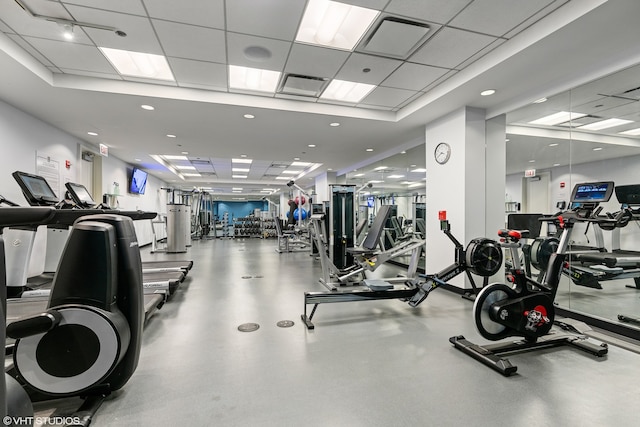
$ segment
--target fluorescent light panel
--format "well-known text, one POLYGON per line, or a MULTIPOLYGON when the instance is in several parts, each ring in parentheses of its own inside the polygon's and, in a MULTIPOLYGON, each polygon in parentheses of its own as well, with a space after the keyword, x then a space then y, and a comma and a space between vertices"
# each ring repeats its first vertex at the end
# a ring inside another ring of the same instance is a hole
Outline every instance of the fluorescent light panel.
POLYGON ((551 126, 577 119, 586 116, 587 114, 571 112, 562 111, 541 118, 533 121, 529 122, 530 124, 543 125, 547 125, 551 126))
POLYGON ((291 163, 292 168, 293 167, 306 167, 311 165, 313 163, 307 162, 295 161, 291 163))
POLYGON ((626 131, 620 132, 618 133, 624 135, 628 135, 635 136, 640 135, 640 128, 635 128, 637 129, 631 129, 626 131))
POLYGON ((162 155, 163 158, 167 160, 183 160, 188 161, 188 159, 186 156, 172 155, 162 155))
POLYGON ((198 173, 183 173, 183 176, 195 177, 199 177, 202 176, 198 173))
POLYGON ((232 175, 232 178, 241 179, 246 179, 247 177, 247 175, 232 175))
POLYGON ((175 165, 176 168, 182 170, 196 170, 196 167, 192 166, 185 166, 175 165))
POLYGON ((280 78, 281 73, 276 71, 245 67, 239 66, 229 65, 229 84, 230 88, 241 89, 253 91, 268 92, 275 92, 280 78))
POLYGON ((426 169, 424 168, 416 168, 418 169, 411 170, 411 172, 416 173, 425 173, 426 171, 426 169))
POLYGON ((579 129, 584 130, 600 130, 622 125, 627 124, 633 122, 630 120, 621 119, 615 118, 608 119, 580 126, 579 129))
POLYGON ((252 159, 240 158, 233 158, 232 161, 232 163, 239 163, 246 164, 250 164, 252 163, 252 159))
POLYGON ((281 172, 283 173, 281 174, 285 174, 296 175, 301 173, 301 171, 292 171, 286 170, 281 172))
POLYGON ((327 0, 309 0, 296 37, 295 41, 339 49, 352 50, 379 14, 379 11, 327 0))
POLYGON ((144 78, 173 81, 175 80, 165 56, 103 47, 99 47, 100 50, 121 75, 144 78))
POLYGON ((339 80, 333 79, 320 97, 322 99, 328 99, 346 102, 355 103, 359 102, 363 99, 376 87, 375 85, 339 80))
POLYGON ((232 172, 248 172, 251 170, 248 168, 239 168, 233 167, 232 170, 232 172))

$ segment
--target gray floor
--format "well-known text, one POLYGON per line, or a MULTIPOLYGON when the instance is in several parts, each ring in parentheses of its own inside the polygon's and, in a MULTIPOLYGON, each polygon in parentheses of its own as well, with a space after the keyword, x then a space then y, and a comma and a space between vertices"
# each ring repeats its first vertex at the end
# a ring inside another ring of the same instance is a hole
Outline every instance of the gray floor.
MULTIPOLYGON (((275 240, 228 240, 195 241, 186 256, 196 262, 184 286, 151 320, 146 327, 140 365, 128 384, 105 403, 92 424, 97 427, 114 426, 404 426, 515 426, 536 425, 559 426, 638 426, 639 371, 640 355, 612 346, 607 357, 599 359, 572 349, 552 349, 509 357, 518 367, 518 375, 504 377, 454 349, 447 338, 460 334, 477 343, 485 342, 476 332, 471 317, 471 303, 440 289, 416 310, 397 300, 320 305, 315 318, 316 330, 308 331, 300 321, 304 291, 325 290, 315 279, 320 276, 319 264, 306 253, 277 254, 275 240), (237 331, 238 325, 248 322, 259 323, 260 329, 251 333, 237 331), (275 325, 279 320, 294 320, 295 326, 281 329, 275 325)), ((145 252, 142 259, 152 259, 151 255, 145 252)))

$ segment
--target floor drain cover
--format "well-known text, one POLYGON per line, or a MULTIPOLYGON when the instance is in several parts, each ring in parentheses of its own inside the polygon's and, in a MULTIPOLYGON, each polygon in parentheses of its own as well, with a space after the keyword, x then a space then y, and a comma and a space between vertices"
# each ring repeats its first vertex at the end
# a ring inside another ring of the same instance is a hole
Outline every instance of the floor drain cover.
POLYGON ((242 279, 248 279, 252 278, 252 276, 242 276, 242 279))
POLYGON ((246 324, 241 324, 238 328, 239 331, 244 332, 252 332, 258 330, 260 326, 256 323, 244 323, 246 324))
POLYGON ((282 328, 286 328, 290 327, 294 325, 294 322, 290 320, 283 320, 278 322, 277 321, 277 326, 282 328))

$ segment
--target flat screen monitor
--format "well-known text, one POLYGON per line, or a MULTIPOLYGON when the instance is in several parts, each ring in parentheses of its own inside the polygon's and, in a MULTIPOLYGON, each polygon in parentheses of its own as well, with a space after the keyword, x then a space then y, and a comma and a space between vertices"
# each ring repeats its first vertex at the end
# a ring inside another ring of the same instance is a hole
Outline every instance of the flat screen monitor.
POLYGON ((571 197, 571 201, 572 205, 578 204, 607 202, 610 198, 614 189, 614 183, 609 181, 610 182, 581 183, 575 185, 571 197))
POLYGON ((44 177, 23 172, 17 171, 12 174, 12 175, 20 187, 28 202, 32 206, 51 206, 57 204, 59 200, 58 198, 44 177))
POLYGON ((67 189, 72 200, 79 205, 90 207, 96 204, 94 200, 89 192, 84 185, 79 184, 75 183, 68 182, 64 184, 67 189))
POLYGON ((636 206, 640 205, 640 185, 623 185, 615 187, 615 192, 619 203, 628 206, 636 206))
POLYGON ((145 193, 148 175, 145 171, 137 168, 133 168, 131 176, 131 181, 129 189, 129 192, 135 194, 143 194, 145 193))

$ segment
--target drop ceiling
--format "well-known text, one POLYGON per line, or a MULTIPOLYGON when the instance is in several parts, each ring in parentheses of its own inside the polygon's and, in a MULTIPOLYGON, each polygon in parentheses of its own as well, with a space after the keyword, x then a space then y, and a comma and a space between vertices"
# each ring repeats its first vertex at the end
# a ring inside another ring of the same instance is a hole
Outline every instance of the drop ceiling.
MULTIPOLYGON (((588 48, 609 56, 614 38, 622 39, 617 46, 628 54, 637 54, 637 43, 628 40, 635 34, 634 25, 625 25, 628 9, 639 10, 634 2, 546 0, 511 1, 503 0, 351 0, 345 2, 380 11, 370 30, 387 26, 390 34, 399 34, 389 23, 408 21, 416 25, 417 44, 401 43, 398 48, 406 57, 387 52, 390 40, 375 38, 369 30, 352 51, 328 48, 294 41, 307 1, 276 0, 261 3, 250 0, 125 0, 116 1, 76 0, 62 1, 20 0, 35 14, 110 26, 127 33, 121 38, 115 32, 75 26, 73 42, 63 40, 61 25, 30 16, 15 1, 5 0, 0 13, 0 65, 5 83, 0 88, 2 100, 91 144, 106 143, 114 155, 178 186, 212 186, 219 189, 237 187, 239 181, 218 174, 182 179, 149 156, 186 154, 190 161, 207 158, 212 163, 246 155, 261 165, 302 161, 322 165, 299 179, 304 186, 312 185, 314 176, 329 170, 342 175, 424 143, 424 124, 466 104, 497 113, 516 102, 525 102, 548 88, 553 75, 569 78, 578 72, 572 64, 554 60, 542 65, 547 50, 571 48, 577 64, 588 59, 588 48), (164 81, 121 76, 97 48, 104 47, 164 55, 176 80, 164 81), (292 80, 291 90, 269 93, 230 89, 228 65, 257 67, 295 76, 311 77, 322 80, 292 80), (376 87, 358 103, 335 102, 319 97, 328 81, 336 79, 372 84, 376 87), (608 34, 593 35, 593 21, 615 17, 620 24, 608 34), (493 97, 480 97, 480 91, 491 88, 498 90, 493 97), (140 109, 141 103, 155 106, 154 112, 140 109), (518 69, 528 69, 532 74, 525 79, 518 69), (90 130, 99 134, 94 137, 86 135, 90 130)), ((284 183, 264 174, 246 182, 255 188, 282 187, 284 183)))

